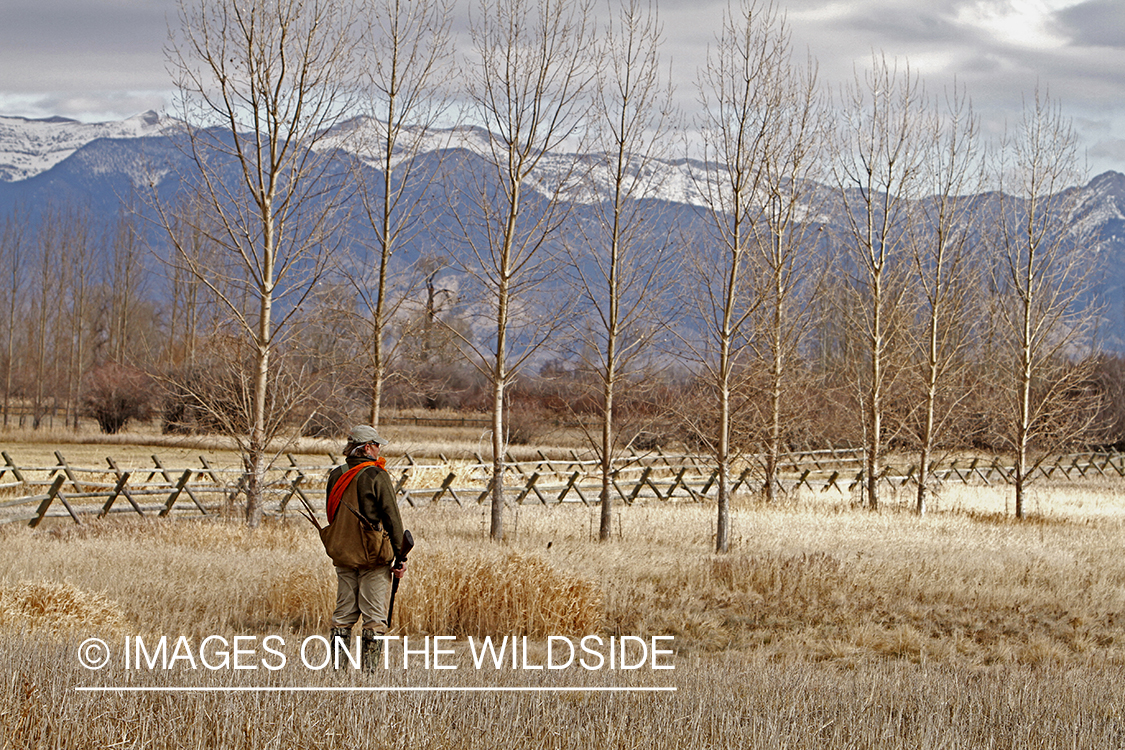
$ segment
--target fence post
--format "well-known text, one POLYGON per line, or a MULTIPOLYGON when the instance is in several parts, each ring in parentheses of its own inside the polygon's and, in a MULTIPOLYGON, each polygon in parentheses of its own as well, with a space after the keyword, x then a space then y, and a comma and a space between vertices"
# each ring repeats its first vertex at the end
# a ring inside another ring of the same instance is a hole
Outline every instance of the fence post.
MULTIPOLYGON (((672 499, 673 494, 683 481, 684 476, 687 470, 686 466, 680 468, 671 485, 666 496, 668 500, 672 499)), ((686 490, 686 483, 685 488, 686 490)))
POLYGON ((0 452, 10 470, 19 482, 23 484, 26 490, 30 491, 30 484, 12 459, 6 451, 0 452))
POLYGON ((400 493, 404 492, 404 487, 409 478, 410 467, 404 468, 395 488, 396 495, 400 493))
MULTIPOLYGON (((126 498, 136 512, 144 518, 144 513, 129 491, 125 486, 125 483, 132 472, 125 472, 125 481, 122 481, 123 474, 112 457, 107 457, 107 462, 110 467, 118 478, 118 482, 121 488, 121 492, 126 498)), ((107 511, 103 511, 103 515, 107 511)))
POLYGON ((655 494, 657 499, 660 500, 670 499, 671 495, 670 491, 667 498, 664 497, 655 483, 651 477, 649 477, 642 482, 645 483, 652 489, 655 494))
POLYGON ((1117 454, 1110 457, 1109 466, 1115 470, 1121 477, 1125 477, 1125 454, 1117 454), (1117 462, 1114 462, 1114 458, 1116 458, 1117 462))
POLYGON ((618 492, 619 498, 625 500, 627 496, 625 492, 622 490, 617 481, 617 478, 619 469, 616 469, 611 472, 610 476, 610 480, 617 492, 618 492))
POLYGON ((478 496, 477 501, 478 506, 485 501, 484 500, 490 496, 494 482, 494 478, 490 477, 483 492, 478 496))
POLYGON ((523 505, 523 499, 532 493, 538 495, 543 505, 547 505, 547 500, 544 500, 542 495, 539 494, 539 490, 535 488, 535 482, 539 481, 539 471, 533 471, 526 485, 520 490, 520 494, 515 497, 515 505, 523 505))
POLYGON ((705 496, 718 478, 719 471, 716 467, 712 472, 706 483, 704 485, 700 493, 703 496, 705 496))
POLYGON ((29 523, 30 528, 36 528, 45 516, 48 509, 54 499, 58 494, 62 484, 65 480, 64 475, 57 475, 46 496, 40 504, 37 510, 36 515, 29 523))
POLYGON ((729 493, 733 494, 738 491, 742 484, 746 483, 751 471, 751 467, 747 467, 739 476, 734 485, 730 488, 729 493))
POLYGON ((164 517, 168 515, 179 496, 183 490, 192 472, 192 469, 187 469, 180 478, 165 504, 164 508, 160 511, 159 516, 164 517))
MULTIPOLYGON (((574 471, 570 477, 567 484, 560 493, 557 498, 556 503, 562 503, 565 497, 574 486, 581 473, 580 471, 574 471)), ((585 504, 588 505, 588 503, 583 495, 579 491, 579 494, 585 504)))
POLYGON ((903 478, 899 485, 900 487, 904 487, 914 478, 914 474, 917 468, 913 463, 908 468, 908 470, 906 474, 903 478))
POLYGON ((652 467, 645 467, 641 477, 630 495, 627 499, 627 504, 632 505, 638 496, 640 491, 647 481, 652 471, 652 467))
POLYGON ((54 454, 65 475, 72 485, 77 493, 84 493, 86 490, 77 480, 67 461, 63 456, 60 451, 56 450, 54 454))
POLYGON ((212 468, 207 461, 205 457, 201 455, 199 458, 204 469, 210 476, 213 483, 217 486, 223 484, 218 478, 212 468))
MULTIPOLYGON (((107 515, 116 499, 123 491, 130 476, 130 472, 126 472, 119 476, 117 483, 102 509, 96 518, 103 518, 107 515)), ((135 509, 143 516, 143 514, 134 502, 133 504, 135 509)))
MULTIPOLYGON (((186 487, 186 480, 179 489, 187 492, 188 496, 202 513, 206 517, 209 513, 196 497, 190 487, 186 487)), ((166 480, 171 484, 172 482, 171 476, 169 475, 156 455, 152 455, 152 459, 166 480)), ((187 476, 190 476, 191 469, 187 470, 187 476)))
MULTIPOLYGON (((289 491, 279 504, 278 510, 281 514, 285 512, 288 502, 294 495, 301 481, 305 478, 303 474, 298 471, 298 475, 290 484, 289 491)), ((286 471, 285 475, 287 479, 288 473, 291 469, 286 471)))
POLYGON ((521 504, 525 498, 534 488, 536 482, 540 476, 538 472, 534 472, 523 489, 515 500, 515 504, 521 504))
MULTIPOLYGON (((446 477, 438 491, 434 495, 431 502, 434 503, 438 502, 440 499, 450 487, 456 476, 454 472, 450 472, 446 477)), ((454 498, 460 507, 461 504, 454 493, 454 498)))

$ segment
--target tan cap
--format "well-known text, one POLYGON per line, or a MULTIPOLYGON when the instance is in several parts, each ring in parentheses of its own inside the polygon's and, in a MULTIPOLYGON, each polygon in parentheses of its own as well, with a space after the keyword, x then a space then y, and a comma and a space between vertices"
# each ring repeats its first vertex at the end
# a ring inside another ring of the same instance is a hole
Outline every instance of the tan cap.
POLYGON ((365 425, 361 425, 353 428, 348 436, 349 441, 360 444, 373 443, 377 443, 381 446, 386 445, 388 441, 380 435, 373 427, 365 425))

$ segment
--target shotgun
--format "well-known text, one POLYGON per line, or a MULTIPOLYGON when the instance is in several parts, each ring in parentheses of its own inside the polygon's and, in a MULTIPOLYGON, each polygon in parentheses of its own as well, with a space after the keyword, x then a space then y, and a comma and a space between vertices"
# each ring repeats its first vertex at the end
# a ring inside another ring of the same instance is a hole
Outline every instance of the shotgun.
MULTIPOLYGON (((391 569, 396 570, 401 569, 407 560, 407 556, 414 546, 414 542, 412 534, 409 530, 405 530, 403 534, 403 540, 400 553, 397 557, 391 569)), ((393 576, 391 594, 388 609, 386 624, 390 630, 392 618, 395 598, 399 585, 401 579, 393 576)))

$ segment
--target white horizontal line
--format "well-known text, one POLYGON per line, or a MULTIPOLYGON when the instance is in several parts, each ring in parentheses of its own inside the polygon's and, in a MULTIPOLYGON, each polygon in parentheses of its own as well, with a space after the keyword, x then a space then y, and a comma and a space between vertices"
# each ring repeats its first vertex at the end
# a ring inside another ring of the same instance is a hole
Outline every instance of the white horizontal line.
POLYGON ((597 686, 583 687, 396 687, 392 686, 348 687, 316 687, 308 686, 286 687, 268 687, 240 686, 218 687, 134 687, 96 686, 94 687, 76 687, 75 692, 287 692, 677 692, 677 687, 601 687, 597 686))

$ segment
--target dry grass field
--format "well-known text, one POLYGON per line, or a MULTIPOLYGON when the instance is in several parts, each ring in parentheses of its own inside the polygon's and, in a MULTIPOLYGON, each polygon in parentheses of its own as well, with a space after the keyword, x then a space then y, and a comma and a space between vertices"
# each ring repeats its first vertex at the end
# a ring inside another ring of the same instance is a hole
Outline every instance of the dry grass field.
POLYGON ((1125 746, 1125 483, 1038 486, 1029 505, 1034 517, 1018 523, 1005 514, 1005 492, 987 488, 947 488, 924 519, 910 514, 905 493, 876 514, 855 507, 835 492, 797 495, 772 508, 741 497, 734 511, 733 552, 720 557, 710 553, 715 511, 710 505, 652 503, 623 508, 611 544, 593 542, 597 509, 575 505, 508 509, 504 544, 487 542, 485 509, 441 505, 402 509, 418 543, 395 604, 395 629, 417 646, 424 636, 449 636, 448 669, 425 668, 423 656, 374 675, 307 668, 298 659, 296 645, 327 630, 334 576, 312 528, 303 520, 271 521, 253 533, 230 521, 110 519, 81 526, 55 519, 34 530, 13 523, 0 528, 0 748, 523 748, 744 747, 833 748, 1117 748, 1125 746), (672 637, 671 669, 524 669, 545 663, 548 636, 672 637), (126 669, 121 660, 126 637, 155 644, 162 635, 196 649, 208 635, 250 638, 252 669, 191 667, 187 658, 171 665, 126 669), (520 667, 475 669, 467 640, 486 636, 529 636, 520 667), (101 637, 116 654, 105 669, 89 671, 78 660, 80 642, 101 637), (284 640, 288 660, 282 669, 268 669, 260 645, 269 634, 284 640), (145 692, 92 692, 90 688, 162 688, 145 692), (603 691, 607 688, 676 688, 672 691, 603 691))
MULTIPOLYGON (((0 444, 17 450, 19 463, 29 465, 46 465, 55 463, 54 452, 59 449, 73 465, 104 465, 106 456, 111 455, 125 468, 133 463, 146 464, 153 453, 157 453, 164 459, 194 463, 202 451, 215 466, 238 466, 238 455, 233 440, 214 436, 165 435, 155 423, 132 423, 118 435, 103 435, 92 420, 83 419, 78 430, 60 426, 36 430, 0 427, 0 444)), ((389 413, 390 424, 380 430, 390 441, 387 454, 393 457, 408 455, 434 457, 443 454, 452 459, 471 460, 474 453, 488 454, 490 445, 489 432, 479 427, 442 425, 441 421, 453 421, 463 416, 459 412, 435 410, 403 410, 389 413), (435 420, 437 424, 413 424, 406 420, 416 419, 435 420)), ((579 430, 545 425, 541 428, 544 437, 533 446, 511 446, 510 455, 517 460, 533 458, 540 449, 552 454, 588 446, 579 430)), ((339 440, 299 438, 279 448, 296 455, 322 458, 328 453, 338 454, 343 442, 339 440)))

